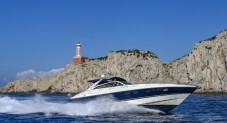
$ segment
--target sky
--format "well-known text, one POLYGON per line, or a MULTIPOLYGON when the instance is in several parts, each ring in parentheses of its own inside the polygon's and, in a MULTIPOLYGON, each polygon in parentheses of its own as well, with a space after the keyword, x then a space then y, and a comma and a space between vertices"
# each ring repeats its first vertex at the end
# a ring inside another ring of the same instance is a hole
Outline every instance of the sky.
POLYGON ((72 62, 73 57, 76 53, 75 48, 76 42, 80 39, 82 46, 82 55, 91 58, 106 56, 111 51, 133 49, 148 50, 156 54, 162 62, 170 62, 189 53, 197 42, 207 39, 226 29, 227 29, 227 0, 134 0, 19 0, 0 0, 0 87, 11 81, 18 79, 24 79, 34 77, 42 77, 46 75, 50 75, 62 71, 66 64, 72 62))

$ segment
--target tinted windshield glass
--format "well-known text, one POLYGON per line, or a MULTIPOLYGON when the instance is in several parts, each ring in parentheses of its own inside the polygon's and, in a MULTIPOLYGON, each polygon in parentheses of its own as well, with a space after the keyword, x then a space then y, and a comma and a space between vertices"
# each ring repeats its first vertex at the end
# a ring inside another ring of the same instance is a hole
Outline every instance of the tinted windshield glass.
POLYGON ((132 84, 126 81, 120 81, 123 83, 127 85, 131 85, 132 84))
POLYGON ((123 86, 123 84, 116 82, 109 82, 111 83, 107 83, 99 85, 96 87, 94 88, 97 89, 110 87, 123 86))

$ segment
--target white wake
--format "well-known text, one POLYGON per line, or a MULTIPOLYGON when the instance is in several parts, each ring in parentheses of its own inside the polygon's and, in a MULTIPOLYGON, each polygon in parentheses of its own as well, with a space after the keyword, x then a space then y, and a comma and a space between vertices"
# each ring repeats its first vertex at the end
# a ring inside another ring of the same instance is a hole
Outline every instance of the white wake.
POLYGON ((144 108, 134 105, 130 105, 126 103, 117 102, 110 98, 109 100, 102 98, 92 101, 85 103, 80 104, 78 103, 71 103, 53 102, 47 101, 44 97, 40 95, 37 95, 33 98, 32 98, 25 100, 20 100, 10 97, 6 96, 4 97, 0 97, 0 113, 15 114, 21 114, 38 113, 51 114, 55 113, 67 115, 99 115, 103 114, 120 113, 148 113, 146 112, 153 113, 160 113, 157 111, 144 108))

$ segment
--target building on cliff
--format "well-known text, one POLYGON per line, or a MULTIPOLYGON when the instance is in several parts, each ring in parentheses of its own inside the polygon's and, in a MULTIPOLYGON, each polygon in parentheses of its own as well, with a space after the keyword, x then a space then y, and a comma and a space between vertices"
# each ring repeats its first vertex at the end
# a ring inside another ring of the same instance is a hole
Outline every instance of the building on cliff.
POLYGON ((81 46, 80 41, 78 41, 76 47, 76 56, 73 57, 73 62, 76 63, 84 63, 89 62, 89 58, 87 57, 85 57, 81 56, 81 48, 82 44, 81 46))

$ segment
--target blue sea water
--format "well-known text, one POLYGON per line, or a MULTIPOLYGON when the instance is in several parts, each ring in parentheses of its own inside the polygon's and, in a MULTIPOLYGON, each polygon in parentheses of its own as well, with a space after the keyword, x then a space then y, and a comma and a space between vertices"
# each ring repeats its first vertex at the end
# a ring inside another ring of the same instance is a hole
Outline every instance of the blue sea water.
POLYGON ((68 102, 69 97, 65 95, 53 94, 49 95, 31 94, 10 94, 4 95, 3 93, 0 97, 0 122, 12 123, 17 122, 32 122, 30 123, 39 122, 71 122, 75 123, 86 122, 127 122, 181 122, 223 122, 227 122, 227 95, 220 94, 216 95, 212 94, 193 94, 186 99, 183 103, 168 114, 163 114, 156 110, 150 110, 140 107, 123 103, 113 103, 113 101, 108 101, 101 99, 82 104, 77 104, 68 102))

